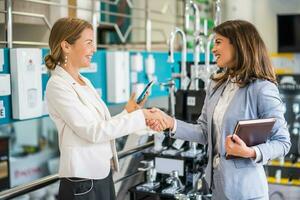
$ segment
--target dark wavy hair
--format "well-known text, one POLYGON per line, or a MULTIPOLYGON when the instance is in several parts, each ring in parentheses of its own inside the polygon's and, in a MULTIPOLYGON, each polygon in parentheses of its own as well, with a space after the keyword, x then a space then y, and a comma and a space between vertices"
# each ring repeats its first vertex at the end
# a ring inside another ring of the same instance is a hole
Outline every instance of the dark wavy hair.
POLYGON ((217 88, 221 85, 228 80, 229 77, 234 78, 239 87, 244 87, 250 83, 257 79, 261 79, 270 81, 277 84, 275 72, 270 60, 266 47, 263 41, 254 25, 249 22, 241 20, 231 20, 223 23, 219 25, 214 28, 214 32, 224 37, 228 38, 230 42, 233 46, 235 53, 235 59, 233 67, 224 69, 221 73, 216 74, 212 76, 212 80, 216 81, 217 83, 215 87, 217 88))

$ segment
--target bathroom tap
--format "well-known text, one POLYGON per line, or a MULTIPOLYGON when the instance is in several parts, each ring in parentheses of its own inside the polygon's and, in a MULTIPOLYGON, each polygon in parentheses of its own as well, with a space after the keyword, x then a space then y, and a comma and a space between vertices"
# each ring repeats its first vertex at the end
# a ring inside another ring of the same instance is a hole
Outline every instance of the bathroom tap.
MULTIPOLYGON (((192 7, 194 12, 195 17, 194 28, 195 44, 197 43, 197 34, 198 36, 201 32, 200 27, 200 12, 198 7, 196 3, 195 3, 191 0, 190 0, 188 4, 187 2, 186 9, 192 7)), ((195 45, 194 51, 194 65, 197 66, 199 62, 200 45, 195 45)))
POLYGON ((215 8, 214 12, 215 10, 214 25, 217 26, 221 23, 221 0, 216 0, 215 3, 215 8))
POLYGON ((189 142, 189 144, 190 148, 186 151, 181 153, 181 156, 185 157, 189 157, 193 158, 197 156, 198 154, 202 153, 202 150, 201 149, 197 149, 197 147, 198 143, 194 142, 189 142))
POLYGON ((189 29, 190 15, 190 8, 192 8, 194 12, 195 18, 194 31, 198 31, 200 28, 200 12, 198 7, 196 3, 193 2, 193 0, 185 0, 185 14, 184 12, 185 20, 184 25, 185 30, 187 30, 189 29))
POLYGON ((169 184, 171 184, 171 187, 176 188, 181 188, 183 189, 184 187, 181 181, 178 176, 178 171, 174 171, 170 174, 172 175, 166 179, 166 182, 169 184))
POLYGON ((198 171, 192 174, 192 189, 186 193, 191 196, 192 196, 196 194, 200 194, 199 193, 203 192, 203 183, 205 174, 203 168, 198 171))
POLYGON ((211 71, 210 60, 210 47, 213 40, 215 36, 215 33, 211 33, 208 38, 207 41, 206 45, 205 58, 205 67, 203 73, 200 75, 203 80, 204 81, 205 81, 207 87, 207 83, 212 70, 211 71))
POLYGON ((162 189, 162 193, 169 194, 175 194, 180 192, 184 190, 185 187, 184 186, 179 178, 178 173, 179 172, 175 170, 171 172, 170 177, 167 178, 166 181, 168 184, 171 184, 171 186, 163 190, 162 189))
POLYGON ((153 160, 149 161, 141 161, 145 166, 145 168, 138 168, 138 171, 146 171, 147 175, 147 179, 146 177, 147 182, 143 184, 136 187, 138 191, 139 190, 150 191, 159 187, 160 183, 155 181, 156 179, 156 175, 157 175, 153 160))
POLYGON ((199 42, 202 44, 203 42, 202 38, 198 38, 198 36, 201 32, 200 27, 200 12, 197 4, 192 0, 185 0, 185 30, 187 31, 189 30, 190 20, 190 9, 192 8, 195 17, 194 24, 194 42, 195 44, 193 53, 194 61, 194 65, 191 66, 191 80, 190 85, 188 89, 194 90, 198 90, 199 88, 199 80, 198 76, 199 66, 199 58, 201 49, 201 46, 196 44, 199 42))
MULTIPOLYGON (((205 46, 206 38, 205 34, 201 31, 200 31, 196 33, 195 40, 195 48, 197 45, 197 47, 199 51, 199 53, 205 53, 205 46)), ((198 58, 198 63, 199 61, 199 56, 198 58)))
POLYGON ((194 31, 195 44, 194 49, 194 66, 191 66, 191 84, 190 89, 198 90, 199 88, 198 73, 199 69, 199 65, 200 57, 199 59, 201 48, 202 43, 203 45, 203 37, 200 37, 201 32, 200 25, 200 14, 198 6, 191 0, 190 0, 190 4, 192 7, 194 11, 195 16, 194 31))
POLYGON ((190 0, 185 0, 185 4, 184 17, 185 18, 184 25, 185 30, 188 30, 189 28, 190 14, 189 15, 190 5, 190 0))
POLYGON ((205 51, 206 37, 202 31, 197 31, 199 32, 195 33, 195 39, 194 58, 194 65, 191 66, 191 84, 189 89, 194 90, 199 90, 199 79, 201 79, 200 72, 201 70, 199 65, 200 57, 199 59, 200 53, 204 53, 205 55, 205 51))
POLYGON ((168 93, 169 93, 168 97, 169 109, 170 113, 169 113, 171 117, 175 117, 175 83, 174 79, 169 79, 167 83, 160 83, 160 86, 163 87, 167 87, 168 89, 168 93))
POLYGON ((169 50, 168 63, 174 63, 174 45, 175 37, 177 33, 181 35, 182 37, 182 42, 181 59, 181 66, 180 79, 181 89, 186 90, 189 83, 189 79, 187 75, 186 66, 187 57, 186 36, 184 32, 180 28, 176 27, 174 31, 171 32, 170 37, 168 41, 169 46, 169 50))
POLYGON ((205 64, 206 70, 209 74, 210 68, 209 70, 210 66, 210 47, 213 40, 215 36, 215 33, 211 33, 208 38, 206 47, 205 58, 205 64))

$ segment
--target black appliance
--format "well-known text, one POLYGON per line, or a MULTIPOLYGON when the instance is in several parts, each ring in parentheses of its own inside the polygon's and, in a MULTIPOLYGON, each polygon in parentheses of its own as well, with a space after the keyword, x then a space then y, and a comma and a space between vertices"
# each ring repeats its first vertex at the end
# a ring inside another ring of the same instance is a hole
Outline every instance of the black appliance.
POLYGON ((300 52, 300 14, 289 14, 283 15, 279 14, 281 15, 277 15, 277 23, 278 43, 278 52, 300 52))
POLYGON ((178 90, 175 95, 176 100, 175 109, 175 117, 178 119, 183 120, 190 123, 196 123, 196 122, 200 115, 203 107, 206 94, 205 90, 203 89, 199 89, 201 90, 178 90))
POLYGON ((292 158, 295 162, 300 155, 299 151, 300 135, 300 75, 284 74, 286 75, 278 75, 278 81, 279 85, 278 86, 280 93, 281 96, 285 106, 285 116, 290 134, 292 146, 291 147, 288 157, 292 158))

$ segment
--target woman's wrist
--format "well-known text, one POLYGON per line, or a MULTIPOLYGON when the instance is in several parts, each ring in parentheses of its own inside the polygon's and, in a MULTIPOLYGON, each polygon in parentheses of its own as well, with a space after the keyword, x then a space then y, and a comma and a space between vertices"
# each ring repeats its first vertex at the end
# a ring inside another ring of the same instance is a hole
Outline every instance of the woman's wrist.
POLYGON ((128 113, 130 113, 134 111, 140 109, 138 108, 140 107, 131 105, 127 105, 126 104, 125 109, 128 113))
POLYGON ((149 111, 146 109, 142 109, 142 111, 146 120, 147 119, 149 118, 149 111))
POLYGON ((168 122, 169 126, 169 129, 171 130, 175 129, 174 128, 175 121, 174 123, 175 119, 172 117, 168 116, 169 120, 168 119, 169 123, 168 122))
POLYGON ((256 153, 254 149, 250 147, 247 148, 247 153, 246 157, 248 158, 252 158, 255 159, 256 157, 256 153))

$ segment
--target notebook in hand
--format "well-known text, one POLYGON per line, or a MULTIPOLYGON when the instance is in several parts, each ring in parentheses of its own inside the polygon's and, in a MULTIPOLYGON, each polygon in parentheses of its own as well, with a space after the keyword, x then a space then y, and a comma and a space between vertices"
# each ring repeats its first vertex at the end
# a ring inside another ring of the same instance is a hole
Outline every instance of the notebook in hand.
MULTIPOLYGON (((260 119, 246 120, 242 120, 238 121, 235 127, 234 132, 233 134, 237 134, 246 144, 249 147, 264 143, 266 142, 268 137, 270 134, 276 120, 275 118, 268 118, 266 119, 260 119)), ((239 157, 228 155, 227 154, 226 159, 238 158, 239 157)))

